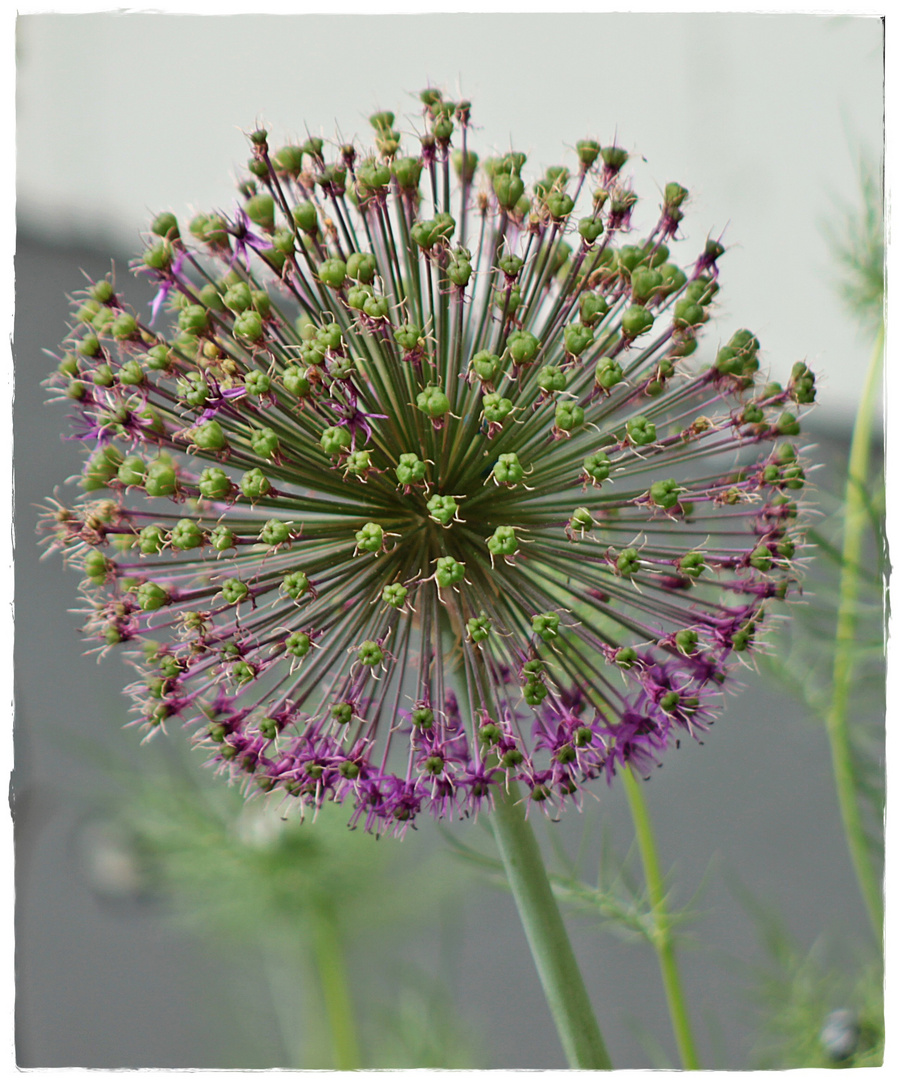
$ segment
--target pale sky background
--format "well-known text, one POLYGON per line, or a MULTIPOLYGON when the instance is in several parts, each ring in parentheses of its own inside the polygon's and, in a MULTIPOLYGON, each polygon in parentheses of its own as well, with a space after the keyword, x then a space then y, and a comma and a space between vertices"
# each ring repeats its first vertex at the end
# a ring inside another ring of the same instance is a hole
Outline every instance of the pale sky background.
POLYGON ((833 271, 821 225, 857 198, 859 161, 864 155, 879 164, 882 147, 882 26, 879 18, 768 14, 483 14, 232 16, 100 13, 25 15, 18 20, 18 211, 20 228, 60 240, 88 241, 121 255, 135 252, 152 212, 233 205, 233 178, 248 156, 244 132, 264 120, 275 140, 305 132, 369 139, 368 114, 378 108, 417 115, 417 91, 430 83, 472 99, 476 150, 521 148, 534 171, 571 160, 577 138, 618 139, 633 155, 635 188, 644 200, 648 224, 669 179, 685 185, 692 197, 684 229, 691 258, 709 233, 723 233, 729 252, 721 262, 723 289, 715 331, 722 339, 742 325, 756 332, 776 377, 803 358, 820 372, 822 419, 849 419, 870 348, 848 320, 832 289, 833 271))

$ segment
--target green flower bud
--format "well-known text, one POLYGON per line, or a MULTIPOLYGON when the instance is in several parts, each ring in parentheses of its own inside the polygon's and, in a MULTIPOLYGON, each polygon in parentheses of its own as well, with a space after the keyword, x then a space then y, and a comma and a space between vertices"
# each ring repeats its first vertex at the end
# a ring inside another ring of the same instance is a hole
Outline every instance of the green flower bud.
POLYGON ((690 655, 695 652, 699 638, 696 631, 688 629, 684 629, 675 633, 675 643, 678 650, 685 655, 690 655))
POLYGON ((491 623, 490 619, 484 616, 470 618, 467 622, 467 629, 469 640, 474 643, 478 643, 486 640, 489 635, 491 623))

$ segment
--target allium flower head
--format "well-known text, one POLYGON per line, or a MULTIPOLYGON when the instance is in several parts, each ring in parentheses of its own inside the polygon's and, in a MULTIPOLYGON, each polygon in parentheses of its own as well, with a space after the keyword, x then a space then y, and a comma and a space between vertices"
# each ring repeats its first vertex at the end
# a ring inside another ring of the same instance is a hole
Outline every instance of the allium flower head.
POLYGON ((123 646, 135 659, 141 679, 130 688, 140 723, 149 733, 177 722, 192 729, 222 771, 312 809, 326 800, 349 801, 353 823, 401 832, 425 806, 441 817, 478 811, 512 778, 525 783, 531 800, 556 808, 627 763, 645 774, 673 741, 705 731, 733 661, 751 652, 769 600, 783 600, 796 576, 796 494, 805 478, 796 447, 800 411, 814 399, 814 375, 798 363, 787 386, 759 379, 759 340, 747 329, 720 343, 708 324, 718 296, 719 240, 681 255, 679 233, 688 191, 669 182, 654 229, 642 238, 631 230, 637 197, 625 176, 625 149, 580 141, 571 162, 527 185, 525 155, 513 152, 481 162, 469 145, 470 106, 428 90, 414 141, 387 111, 373 115, 374 149, 308 140, 272 149, 263 129, 250 134, 252 154, 235 208, 197 215, 185 229, 169 212, 156 217, 136 269, 159 286, 146 315, 128 309, 112 278, 95 281, 79 301, 52 386, 78 409, 77 432, 87 451, 78 503, 47 513, 51 543, 83 572, 89 629, 102 647, 123 646))

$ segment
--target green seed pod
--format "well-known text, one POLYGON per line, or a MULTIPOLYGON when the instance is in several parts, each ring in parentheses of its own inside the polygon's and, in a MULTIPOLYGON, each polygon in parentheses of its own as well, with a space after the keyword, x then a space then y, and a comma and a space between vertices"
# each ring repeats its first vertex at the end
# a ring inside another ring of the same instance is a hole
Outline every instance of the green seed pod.
POLYGON ((581 323, 573 323, 565 328, 564 333, 565 351, 572 356, 579 357, 594 341, 593 329, 581 323))
POLYGON ((408 595, 408 588, 399 583, 393 583, 385 586, 382 591, 381 597, 384 603, 397 609, 403 608, 408 595))
POLYGON ((561 431, 570 432, 583 425, 585 417, 583 407, 564 400, 556 406, 555 417, 555 427, 561 431))
POLYGON ((274 201, 271 195, 263 193, 252 196, 244 205, 244 209, 248 217, 265 231, 271 233, 274 229, 274 201))
POLYGON ((214 451, 220 451, 228 445, 226 437, 220 424, 214 420, 208 420, 192 430, 189 436, 192 442, 201 450, 214 451))
POLYGON ((633 339, 650 330, 654 322, 654 316, 644 307, 636 303, 624 312, 621 319, 622 332, 626 338, 633 339))
POLYGON ((497 393, 488 393, 483 395, 482 402, 482 416, 489 424, 502 424, 512 411, 513 406, 511 401, 497 393))
POLYGON ((230 578, 223 581, 221 589, 221 594, 226 603, 231 604, 237 604, 246 598, 249 593, 249 588, 246 583, 238 578, 230 578))
POLYGON ((146 476, 144 487, 148 496, 155 497, 168 497, 174 494, 177 488, 177 481, 175 469, 167 460, 158 459, 149 465, 146 476))
POLYGON ((213 467, 204 469, 201 474, 198 486, 201 496, 207 499, 217 501, 225 499, 229 496, 232 490, 232 484, 226 473, 220 468, 213 467))
POLYGON ((426 465, 417 455, 410 453, 405 453, 400 455, 395 471, 399 485, 410 486, 423 482, 426 474, 426 465))
POLYGON ((439 588, 446 588, 463 581, 465 570, 464 565, 451 556, 445 556, 437 559, 437 569, 435 573, 435 580, 439 588))
POLYGON ((189 550, 202 546, 204 539, 203 531, 193 519, 185 518, 179 521, 173 529, 170 538, 172 546, 181 550, 189 550))
POLYGON ((254 453, 258 456, 264 458, 271 458, 278 454, 279 448, 279 439, 275 431, 267 426, 255 431, 251 435, 251 443, 254 453))
POLYGON ((519 543, 513 527, 509 526, 498 526, 491 537, 487 541, 487 548, 492 556, 512 556, 518 549, 519 543))
POLYGON ((262 498, 269 493, 271 486, 270 482, 258 467, 244 472, 240 482, 241 493, 247 498, 253 500, 262 498))
POLYGON ((154 582, 144 582, 137 588, 136 597, 139 606, 143 611, 150 612, 158 610, 170 601, 170 595, 168 591, 154 582))
POLYGON ((653 504, 664 509, 671 509, 678 505, 680 488, 676 480, 666 480, 653 483, 648 492, 648 497, 653 504))
POLYGON ((446 415, 450 410, 450 403, 448 397, 440 387, 434 385, 430 385, 417 395, 416 401, 418 408, 433 419, 438 419, 446 415))
POLYGON ((118 469, 117 479, 127 487, 143 485, 147 467, 145 462, 139 455, 127 455, 118 469))
POLYGON ((508 453, 500 455, 492 470, 492 475, 497 482, 513 486, 523 480, 524 470, 516 453, 508 453))
POLYGON ((583 468, 588 477, 596 483, 601 483, 608 479, 611 469, 611 463, 606 453, 602 451, 598 451, 589 455, 584 459, 583 468))
POLYGON ((352 437, 349 431, 345 427, 333 426, 325 429, 320 439, 320 443, 324 452, 330 456, 334 456, 346 450, 350 447, 352 441, 352 437))
POLYGON ((541 389, 546 393, 551 393, 563 391, 567 384, 567 377, 562 369, 553 365, 544 365, 537 374, 537 382, 541 389))
POLYGON ((454 497, 435 494, 427 502, 427 509, 431 518, 444 526, 448 526, 455 516, 458 509, 458 503, 454 497))
POLYGON ((162 550, 166 540, 166 534, 160 526, 154 525, 148 525, 141 530, 138 536, 137 544, 141 553, 147 555, 159 554, 162 550))
POLYGON ((560 616, 554 611, 532 616, 532 628, 535 634, 548 642, 555 639, 559 636, 560 616))
POLYGON ((224 525, 218 525, 210 533, 210 542, 214 549, 220 552, 228 550, 236 546, 236 540, 235 535, 231 529, 224 525))
POLYGON ((602 221, 594 217, 585 217, 580 220, 578 227, 578 232, 586 244, 591 245, 603 234, 604 228, 602 221))
POLYGON ((384 548, 384 536, 382 527, 378 523, 368 522, 355 534, 356 546, 359 551, 364 553, 377 554, 384 548))
POLYGON ((535 335, 527 331, 515 331, 507 338, 507 346, 511 357, 514 363, 520 366, 532 362, 536 356, 540 346, 540 342, 535 335))
POLYGON ((292 208, 292 215, 295 223, 300 230, 310 235, 315 235, 318 231, 318 221, 317 210, 315 206, 312 202, 306 201, 298 204, 292 208))

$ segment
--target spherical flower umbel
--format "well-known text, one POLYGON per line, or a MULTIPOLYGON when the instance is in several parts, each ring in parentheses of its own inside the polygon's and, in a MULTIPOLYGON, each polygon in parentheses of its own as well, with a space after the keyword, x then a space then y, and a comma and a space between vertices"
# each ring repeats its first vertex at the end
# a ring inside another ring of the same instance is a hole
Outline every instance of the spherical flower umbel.
POLYGON ((633 235, 636 196, 623 174, 628 155, 620 146, 579 141, 573 161, 526 187, 525 155, 513 152, 481 162, 469 145, 469 106, 428 90, 415 148, 388 111, 373 115, 374 150, 309 139, 272 150, 265 130, 250 134, 252 154, 235 209, 196 215, 186 229, 168 212, 155 218, 138 269, 158 285, 147 316, 127 309, 112 278, 95 281, 81 298, 51 386, 78 409, 77 433, 87 450, 78 503, 46 514, 52 544, 83 572, 89 629, 101 646, 127 649, 142 674, 130 691, 144 729, 189 726, 223 772, 310 809, 330 799, 351 804, 351 822, 401 832, 423 807, 440 817, 477 812, 511 780, 523 781, 531 801, 556 809, 626 764, 645 774, 676 739, 706 731, 730 668, 755 646, 769 601, 783 600, 797 576, 796 496, 805 479, 797 446, 801 410, 814 399, 814 375, 800 362, 786 386, 759 378, 759 341, 746 329, 719 343, 708 324, 718 295, 719 240, 674 259, 688 192, 674 182, 665 186, 657 222, 646 237, 633 235))

